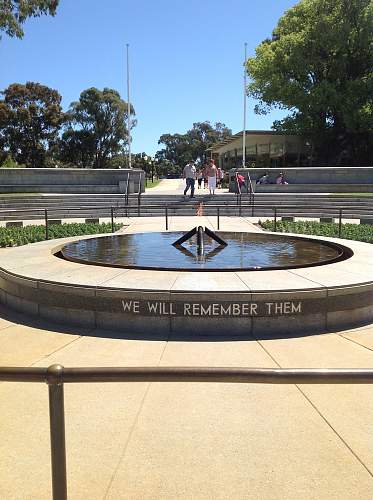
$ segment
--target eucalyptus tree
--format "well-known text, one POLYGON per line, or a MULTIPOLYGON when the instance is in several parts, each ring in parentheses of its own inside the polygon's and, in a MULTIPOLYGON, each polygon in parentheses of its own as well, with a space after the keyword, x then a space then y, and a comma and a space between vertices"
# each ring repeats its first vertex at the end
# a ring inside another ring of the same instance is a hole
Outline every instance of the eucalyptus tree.
MULTIPOLYGON (((128 143, 129 136, 127 126, 127 104, 116 90, 105 88, 102 91, 96 88, 90 88, 81 92, 79 101, 71 103, 67 116, 67 122, 60 145, 63 158, 72 161, 75 157, 80 166, 89 166, 95 168, 105 168, 112 157, 124 152, 125 148, 128 143)), ((131 105, 131 130, 136 124, 134 109, 131 105)))
POLYGON ((5 32, 8 36, 22 38, 24 34, 22 27, 22 24, 30 17, 38 17, 45 14, 54 16, 60 0, 0 0, 0 32, 5 32))
POLYGON ((163 134, 157 143, 166 146, 155 154, 157 158, 160 162, 166 160, 182 168, 189 160, 196 160, 203 164, 206 158, 206 150, 211 146, 231 136, 232 132, 225 124, 218 122, 213 125, 208 121, 203 122, 195 122, 190 130, 183 134, 163 134))
POLYGON ((65 118, 61 106, 61 97, 58 91, 34 82, 28 82, 24 84, 13 83, 1 93, 3 97, 0 101, 0 143, 5 151, 10 154, 17 162, 30 167, 43 167, 48 149, 58 140, 58 133, 65 118))

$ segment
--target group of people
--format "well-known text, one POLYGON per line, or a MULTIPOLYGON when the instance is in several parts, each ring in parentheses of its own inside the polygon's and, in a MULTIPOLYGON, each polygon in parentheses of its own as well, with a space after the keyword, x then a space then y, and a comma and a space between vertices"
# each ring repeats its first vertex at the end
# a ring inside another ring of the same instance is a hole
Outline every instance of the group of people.
MULTIPOLYGON (((256 184, 268 184, 272 183, 269 181, 269 176, 268 172, 265 172, 263 175, 256 180, 256 184)), ((275 184, 280 185, 287 185, 288 183, 285 179, 284 173, 280 172, 275 181, 275 184)))
POLYGON ((221 187, 224 176, 224 172, 221 168, 216 166, 214 160, 210 159, 203 167, 197 170, 194 162, 190 160, 183 170, 183 177, 186 181, 186 186, 184 190, 184 196, 186 196, 190 188, 190 197, 194 199, 195 185, 196 179, 198 183, 198 189, 202 189, 202 181, 204 184, 204 188, 208 188, 210 195, 214 195, 217 187, 221 187))

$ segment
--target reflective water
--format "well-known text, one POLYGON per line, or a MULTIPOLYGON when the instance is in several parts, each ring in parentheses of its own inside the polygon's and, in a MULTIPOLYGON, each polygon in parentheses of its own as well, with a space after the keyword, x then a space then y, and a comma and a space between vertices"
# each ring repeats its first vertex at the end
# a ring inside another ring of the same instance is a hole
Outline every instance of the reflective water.
POLYGON ((220 246, 214 241, 205 235, 204 257, 197 254, 196 237, 186 242, 181 246, 175 247, 171 244, 182 236, 182 232, 128 234, 86 239, 70 243, 62 248, 61 252, 64 258, 75 261, 116 267, 161 269, 209 270, 290 268, 324 264, 333 261, 350 257, 349 250, 342 246, 326 242, 299 237, 273 235, 264 233, 250 233, 228 232, 223 231, 216 233, 229 244, 225 247, 220 246))

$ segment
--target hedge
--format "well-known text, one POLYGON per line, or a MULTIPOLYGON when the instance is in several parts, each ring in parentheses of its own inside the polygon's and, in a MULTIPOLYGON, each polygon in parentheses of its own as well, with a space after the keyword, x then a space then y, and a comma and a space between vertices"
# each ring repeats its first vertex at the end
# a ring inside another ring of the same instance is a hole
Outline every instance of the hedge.
MULTIPOLYGON (((34 225, 36 226, 14 227, 7 227, 9 228, 0 227, 0 247, 7 247, 18 246, 45 240, 45 225, 34 225)), ((105 233, 111 233, 111 223, 94 224, 76 223, 67 223, 59 225, 55 224, 49 226, 49 239, 62 238, 74 236, 94 234, 105 233)), ((116 231, 124 225, 117 223, 113 225, 116 231)))
MULTIPOLYGON (((311 221, 303 221, 291 222, 277 221, 277 232, 314 235, 329 237, 338 237, 339 227, 338 223, 322 223, 311 221)), ((342 224, 341 233, 341 238, 372 243, 373 243, 373 226, 365 224, 347 224, 342 224)), ((259 222, 262 228, 270 231, 274 231, 274 221, 267 220, 259 222)))

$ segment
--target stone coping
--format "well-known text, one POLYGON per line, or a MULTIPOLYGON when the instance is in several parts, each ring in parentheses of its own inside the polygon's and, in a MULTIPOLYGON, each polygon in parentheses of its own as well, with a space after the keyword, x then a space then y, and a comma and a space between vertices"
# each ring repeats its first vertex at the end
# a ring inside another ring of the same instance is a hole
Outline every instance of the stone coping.
POLYGON ((329 265, 289 270, 263 271, 215 272, 161 271, 111 268, 70 262, 53 256, 67 241, 100 236, 93 235, 41 242, 20 247, 1 250, 0 281, 0 301, 17 310, 60 322, 99 328, 119 329, 126 333, 176 331, 182 333, 230 334, 239 335, 303 334, 343 328, 373 320, 373 246, 365 243, 328 238, 314 237, 314 239, 337 242, 351 248, 354 254, 350 259, 329 265))

